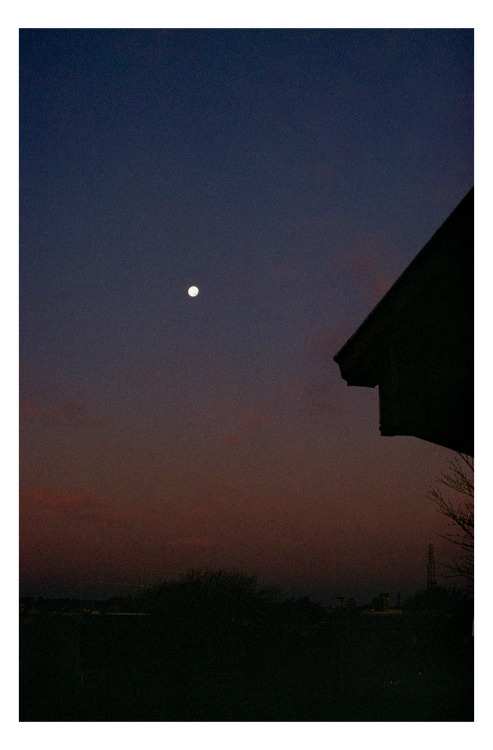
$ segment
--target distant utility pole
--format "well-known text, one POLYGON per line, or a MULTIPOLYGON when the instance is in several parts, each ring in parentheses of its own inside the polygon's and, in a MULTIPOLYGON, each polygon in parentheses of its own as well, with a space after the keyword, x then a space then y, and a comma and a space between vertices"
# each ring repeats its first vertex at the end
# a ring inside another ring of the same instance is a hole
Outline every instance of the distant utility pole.
POLYGON ((427 590, 435 589, 437 587, 435 567, 435 562, 434 558, 433 545, 429 543, 428 548, 427 576, 427 590))

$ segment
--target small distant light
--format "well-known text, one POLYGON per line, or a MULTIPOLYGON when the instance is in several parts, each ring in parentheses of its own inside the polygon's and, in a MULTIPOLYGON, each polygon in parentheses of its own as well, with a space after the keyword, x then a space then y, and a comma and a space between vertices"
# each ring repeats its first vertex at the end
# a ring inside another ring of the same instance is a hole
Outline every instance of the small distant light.
POLYGON ((195 297, 198 295, 199 291, 198 287, 196 286, 191 286, 188 290, 188 295, 191 297, 195 297))

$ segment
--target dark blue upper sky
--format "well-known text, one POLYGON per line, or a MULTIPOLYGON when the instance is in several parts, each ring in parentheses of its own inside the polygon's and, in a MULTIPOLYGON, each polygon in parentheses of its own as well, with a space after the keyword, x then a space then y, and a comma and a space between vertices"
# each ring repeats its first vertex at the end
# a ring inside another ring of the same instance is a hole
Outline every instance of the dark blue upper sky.
POLYGON ((21 493, 26 547, 25 586, 65 584, 78 575, 152 578, 191 566, 237 567, 262 571, 297 591, 331 591, 331 568, 356 595, 400 584, 384 577, 395 564, 410 590, 424 577, 411 571, 440 532, 439 521, 427 508, 423 490, 441 469, 448 452, 412 439, 380 438, 376 394, 347 388, 331 358, 473 185, 473 31, 460 29, 374 30, 55 30, 20 31, 20 211, 21 493), (77 532, 85 541, 69 565, 70 541, 77 532), (196 300, 186 296, 191 283, 201 288, 196 300), (330 552, 323 546, 329 530, 335 541, 330 552), (414 519, 409 529, 400 502, 414 519), (351 558, 347 539, 359 550, 351 558), (368 577, 369 560, 378 572, 368 577))

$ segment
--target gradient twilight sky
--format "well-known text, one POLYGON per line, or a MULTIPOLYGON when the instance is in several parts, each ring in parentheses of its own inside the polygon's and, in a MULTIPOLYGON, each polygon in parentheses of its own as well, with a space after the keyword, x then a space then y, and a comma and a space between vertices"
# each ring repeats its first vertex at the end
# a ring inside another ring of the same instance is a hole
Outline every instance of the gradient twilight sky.
POLYGON ((473 31, 457 29, 428 30, 49 30, 20 31, 20 594, 78 595, 81 583, 93 597, 125 592, 194 567, 258 572, 261 582, 278 584, 285 595, 307 595, 330 604, 340 594, 364 603, 383 590, 402 598, 425 586, 427 545, 434 543, 438 578, 452 551, 440 539, 446 523, 425 498, 426 489, 446 467, 451 451, 413 438, 382 438, 378 431, 378 390, 347 388, 332 357, 473 185, 473 31), (192 283, 201 290, 195 299, 186 294, 192 283))

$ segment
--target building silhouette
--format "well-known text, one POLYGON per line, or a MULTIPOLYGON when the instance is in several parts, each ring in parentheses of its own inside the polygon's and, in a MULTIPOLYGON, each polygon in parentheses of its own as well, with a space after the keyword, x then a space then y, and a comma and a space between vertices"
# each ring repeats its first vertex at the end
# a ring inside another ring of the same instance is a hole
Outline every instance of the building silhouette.
POLYGON ((404 435, 417 437, 469 455, 474 456, 474 194, 472 189, 432 237, 357 330, 334 357, 344 380, 351 386, 379 387, 380 433, 384 436, 404 435))
POLYGON ((373 599, 373 606, 375 610, 380 611, 384 611, 389 609, 390 605, 390 598, 388 592, 383 592, 373 599))

